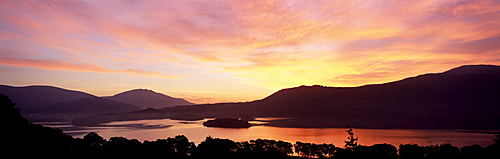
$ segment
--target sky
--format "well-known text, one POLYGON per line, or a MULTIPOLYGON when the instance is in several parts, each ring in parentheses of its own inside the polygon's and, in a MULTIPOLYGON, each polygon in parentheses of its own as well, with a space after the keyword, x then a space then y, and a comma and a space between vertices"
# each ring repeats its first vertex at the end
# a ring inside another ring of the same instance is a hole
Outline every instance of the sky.
POLYGON ((349 87, 389 82, 426 73, 439 73, 462 65, 479 64, 500 65, 500 1, 496 0, 420 0, 416 1, 400 0, 355 0, 251 1, 229 0, 214 1, 200 0, 111 0, 107 1, 91 0, 40 1, 36 0, 19 1, 1 0, 0 8, 0 84, 16 86, 39 85, 48 85, 85 92, 100 96, 108 96, 128 90, 141 88, 148 89, 197 103, 238 102, 261 99, 281 89, 303 85, 320 85, 336 87, 349 87))

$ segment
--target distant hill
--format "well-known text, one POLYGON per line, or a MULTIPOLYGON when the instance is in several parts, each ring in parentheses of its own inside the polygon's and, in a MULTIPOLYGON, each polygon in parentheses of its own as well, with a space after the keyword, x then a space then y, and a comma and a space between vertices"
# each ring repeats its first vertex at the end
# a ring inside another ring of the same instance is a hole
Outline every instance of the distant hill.
POLYGON ((354 127, 377 128, 421 128, 444 129, 500 129, 500 66, 486 65, 468 65, 455 68, 445 72, 421 75, 383 84, 368 85, 357 87, 341 87, 305 86, 283 89, 261 100, 249 102, 194 105, 186 105, 185 100, 179 100, 177 104, 166 99, 177 99, 148 90, 133 90, 121 93, 111 97, 99 98, 86 93, 45 86, 16 87, 0 86, 0 93, 11 96, 27 108, 36 108, 37 112, 49 113, 135 111, 140 107, 164 107, 159 109, 148 109, 139 113, 128 113, 107 115, 100 115, 94 120, 92 116, 81 118, 82 123, 108 122, 118 120, 131 120, 156 118, 171 118, 179 116, 238 118, 265 117, 275 117, 286 118, 269 122, 268 125, 288 127, 343 127, 348 124, 354 127))
POLYGON ((126 112, 140 110, 140 108, 129 104, 124 103, 102 98, 96 97, 90 97, 88 98, 84 98, 71 101, 54 104, 51 105, 41 106, 36 109, 32 109, 33 113, 38 113, 59 114, 80 114, 85 115, 101 113, 120 112, 126 112))
POLYGON ((281 90, 262 100, 254 104, 261 114, 267 112, 271 115, 282 115, 307 116, 312 115, 319 116, 340 115, 344 116, 349 115, 379 116, 392 115, 419 116, 453 115, 457 116, 487 114, 500 111, 500 66, 463 66, 443 73, 422 75, 394 82, 384 84, 347 88, 312 86, 304 86, 286 89, 281 90))
POLYGON ((20 109, 23 114, 31 114, 30 117, 37 117, 41 115, 40 117, 47 117, 47 114, 60 114, 56 116, 50 115, 50 117, 57 117, 62 114, 62 117, 73 117, 69 114, 75 115, 75 113, 83 115, 98 114, 112 112, 124 112, 140 110, 140 108, 155 107, 169 107, 179 105, 189 105, 193 104, 183 99, 175 98, 149 90, 139 89, 123 92, 110 97, 98 97, 87 93, 50 86, 34 86, 16 87, 4 85, 0 85, 0 93, 9 96, 12 100, 16 101, 16 106, 20 109))
POLYGON ((184 113, 189 112, 208 117, 240 116, 245 115, 267 117, 284 117, 293 119, 275 121, 270 125, 296 127, 343 127, 347 125, 358 127, 381 128, 481 128, 485 129, 494 128, 500 128, 500 66, 484 65, 468 65, 452 69, 443 73, 427 74, 409 78, 389 83, 356 87, 341 87, 303 86, 281 90, 261 100, 243 103, 233 103, 211 104, 165 108, 160 110, 171 113, 184 113))
POLYGON ((63 102, 75 100, 83 98, 96 97, 96 96, 87 93, 76 91, 64 89, 56 87, 48 86, 36 86, 16 87, 4 85, 0 85, 0 93, 4 94, 10 97, 14 101, 16 101, 16 107, 20 108, 22 111, 30 108, 31 107, 41 106, 63 102))
POLYGON ((153 119, 161 119, 168 118, 168 116, 165 112, 152 108, 147 108, 145 109, 139 110, 126 113, 116 113, 100 114, 89 116, 83 116, 77 117, 72 120, 72 124, 78 126, 94 126, 103 123, 114 121, 140 120, 153 119))
POLYGON ((155 92, 151 90, 143 89, 134 89, 136 90, 132 90, 120 93, 110 97, 105 97, 105 98, 137 106, 143 108, 147 108, 149 107, 154 108, 169 107, 181 105, 193 105, 193 103, 192 103, 180 98, 175 98, 165 95, 164 94, 155 92))

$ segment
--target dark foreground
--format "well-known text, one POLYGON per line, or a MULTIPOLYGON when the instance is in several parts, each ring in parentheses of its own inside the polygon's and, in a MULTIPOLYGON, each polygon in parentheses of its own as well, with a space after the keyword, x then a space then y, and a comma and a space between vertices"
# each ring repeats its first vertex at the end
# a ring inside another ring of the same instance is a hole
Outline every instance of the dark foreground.
POLYGON ((2 158, 8 158, 16 156, 16 158, 175 158, 182 159, 225 158, 241 158, 245 159, 256 158, 325 158, 342 159, 346 158, 381 159, 457 159, 487 158, 496 159, 500 158, 500 134, 496 136, 494 143, 484 148, 479 145, 472 145, 459 148, 449 144, 423 146, 408 144, 396 146, 388 144, 377 144, 370 146, 363 146, 347 142, 343 145, 304 143, 298 142, 294 144, 288 142, 262 139, 239 142, 235 142, 228 139, 221 139, 209 137, 197 145, 182 135, 167 138, 141 142, 135 139, 129 139, 122 137, 112 137, 107 140, 95 133, 90 133, 81 138, 74 138, 65 134, 60 130, 33 124, 21 116, 14 103, 7 97, 0 94, 0 121, 2 128, 2 158))

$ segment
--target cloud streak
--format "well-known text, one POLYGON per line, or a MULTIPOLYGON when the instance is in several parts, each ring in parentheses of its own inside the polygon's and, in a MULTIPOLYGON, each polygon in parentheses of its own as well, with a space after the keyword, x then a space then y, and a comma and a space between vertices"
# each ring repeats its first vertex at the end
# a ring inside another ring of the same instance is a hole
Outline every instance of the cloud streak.
POLYGON ((52 70, 71 71, 93 72, 102 73, 124 73, 140 75, 151 76, 165 78, 175 79, 182 78, 179 76, 171 76, 165 75, 161 72, 147 71, 139 69, 128 69, 118 70, 110 69, 93 64, 89 63, 74 63, 52 60, 42 60, 26 59, 4 58, 0 58, 0 65, 22 66, 23 67, 32 67, 42 69, 52 70))
MULTIPOLYGON (((325 0, 311 1, 268 0, 246 1, 177 1, 173 0, 159 1, 124 1, 0 1, 0 30, 0 64, 54 70, 112 73, 161 77, 175 79, 186 75, 199 79, 196 83, 203 83, 206 76, 225 78, 228 74, 240 83, 274 89, 305 84, 318 84, 332 86, 353 86, 391 81, 423 73, 443 71, 463 64, 499 64, 500 20, 500 2, 493 0, 465 0, 379 1, 347 0, 329 1, 325 0)), ((167 84, 180 85, 187 80, 180 79, 167 84)), ((188 90, 195 91, 195 87, 188 90)))

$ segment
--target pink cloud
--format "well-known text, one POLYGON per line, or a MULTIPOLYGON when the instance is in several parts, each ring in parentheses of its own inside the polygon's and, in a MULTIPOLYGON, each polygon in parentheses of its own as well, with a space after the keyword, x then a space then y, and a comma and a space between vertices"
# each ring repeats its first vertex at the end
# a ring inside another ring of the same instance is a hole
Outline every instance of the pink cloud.
POLYGON ((426 0, 418 1, 283 1, 179 1, 2 1, 0 19, 0 44, 2 48, 2 64, 57 70, 73 70, 93 72, 122 73, 151 76, 170 74, 180 74, 174 71, 195 68, 196 72, 188 72, 184 74, 197 74, 210 71, 234 74, 257 85, 263 85, 282 75, 278 83, 324 82, 335 85, 330 79, 343 77, 364 82, 387 80, 434 70, 461 64, 487 62, 499 64, 495 59, 499 48, 495 45, 498 41, 500 21, 499 2, 490 0, 464 1, 426 0), (385 67, 394 68, 390 71, 380 69, 385 67), (410 65, 400 61, 412 61, 410 65), (31 59, 58 59, 54 60, 35 60, 31 59), (122 67, 131 69, 109 69, 122 67), (382 79, 381 75, 390 76, 382 79), (434 65, 428 63, 442 63, 434 65))
POLYGON ((497 12, 500 10, 500 3, 497 1, 460 1, 456 3, 452 3, 439 9, 439 11, 445 14, 458 15, 468 15, 466 16, 474 15, 478 15, 489 14, 497 12))
POLYGON ((8 58, 4 58, 0 57, 0 64, 3 65, 19 66, 26 67, 30 67, 49 70, 73 71, 93 72, 102 73, 125 73, 141 75, 160 77, 165 78, 169 78, 173 79, 180 78, 180 76, 171 76, 165 75, 160 72, 151 71, 147 71, 139 69, 128 69, 120 70, 110 69, 97 65, 89 63, 74 63, 52 60, 44 60, 24 59, 8 58))

